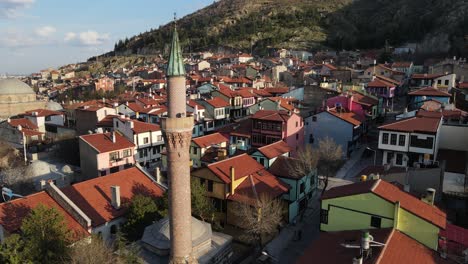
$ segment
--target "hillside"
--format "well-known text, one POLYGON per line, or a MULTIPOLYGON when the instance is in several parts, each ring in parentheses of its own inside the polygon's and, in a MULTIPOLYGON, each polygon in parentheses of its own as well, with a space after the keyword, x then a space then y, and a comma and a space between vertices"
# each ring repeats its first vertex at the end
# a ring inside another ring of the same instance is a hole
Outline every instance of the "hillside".
MULTIPOLYGON (((439 1, 435 0, 301 0, 221 0, 181 19, 177 23, 182 44, 186 52, 202 50, 217 46, 224 46, 248 51, 252 48, 257 54, 264 55, 268 48, 283 48, 310 49, 326 46, 340 49, 371 48, 381 48, 387 39, 392 46, 407 42, 421 42, 425 52, 450 52, 456 55, 466 52, 466 35, 468 35, 468 2, 464 0, 439 1)), ((173 23, 170 23, 155 30, 148 31, 116 44, 115 51, 117 55, 166 53, 173 23)))

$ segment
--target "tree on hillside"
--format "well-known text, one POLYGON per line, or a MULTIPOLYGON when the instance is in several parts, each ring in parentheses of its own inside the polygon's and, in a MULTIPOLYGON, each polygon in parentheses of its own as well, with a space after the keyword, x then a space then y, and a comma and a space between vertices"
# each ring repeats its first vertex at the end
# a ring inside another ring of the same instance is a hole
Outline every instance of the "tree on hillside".
POLYGON ((30 263, 27 259, 24 254, 24 242, 18 234, 12 234, 6 238, 4 242, 0 244, 0 263, 9 264, 15 264, 30 263))
POLYGON ((318 141, 318 147, 317 151, 318 151, 319 158, 317 166, 319 174, 324 176, 324 186, 322 190, 322 195, 323 195, 328 185, 328 179, 336 170, 340 168, 342 164, 340 161, 342 160, 343 154, 342 146, 337 144, 331 137, 327 137, 318 141))
POLYGON ((319 159, 319 153, 317 150, 313 149, 311 145, 307 145, 300 149, 297 153, 296 160, 297 158, 298 162, 288 163, 288 168, 293 176, 300 177, 305 176, 309 174, 316 169, 319 159))
POLYGON ((205 196, 206 192, 206 188, 204 184, 203 184, 198 180, 191 180, 191 193, 192 215, 193 215, 199 218, 203 221, 207 220, 211 222, 213 221, 215 209, 209 197, 205 196))
POLYGON ((158 207, 155 200, 151 197, 138 194, 133 197, 128 210, 127 217, 127 221, 123 227, 123 231, 126 235, 128 239, 132 241, 140 239, 144 231, 145 227, 151 224, 160 218, 158 207))
POLYGON ((119 263, 118 257, 114 255, 111 247, 107 246, 105 242, 98 237, 92 236, 90 243, 82 242, 77 244, 72 247, 70 255, 70 264, 108 264, 119 263))
POLYGON ((256 200, 255 204, 251 205, 246 203, 242 203, 236 202, 234 208, 235 208, 234 213, 238 218, 240 225, 245 231, 244 238, 249 241, 255 242, 260 249, 263 245, 263 237, 273 234, 276 231, 282 220, 283 214, 283 208, 280 200, 271 197, 267 195, 261 195, 256 200))
POLYGON ((32 210, 28 216, 24 219, 21 227, 22 237, 25 244, 25 252, 28 259, 35 263, 58 263, 68 256, 71 234, 64 220, 64 216, 55 208, 48 208, 40 203, 37 207, 32 210))

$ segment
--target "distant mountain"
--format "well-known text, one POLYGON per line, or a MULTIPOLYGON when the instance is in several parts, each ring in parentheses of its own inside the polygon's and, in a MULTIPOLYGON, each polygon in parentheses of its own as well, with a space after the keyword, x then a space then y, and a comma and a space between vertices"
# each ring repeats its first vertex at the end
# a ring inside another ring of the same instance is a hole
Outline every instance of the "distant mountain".
MULTIPOLYGON (((429 52, 449 52, 456 55, 466 52, 468 31, 468 1, 463 0, 313 0, 221 0, 178 20, 177 25, 182 44, 186 52, 205 50, 212 47, 222 46, 248 51, 252 49, 258 54, 265 54, 269 48, 313 49, 326 46, 339 49, 374 48, 381 48, 387 40, 391 46, 413 41, 422 44, 421 48, 429 52)), ((116 43, 115 53, 119 55, 167 53, 173 22, 160 27, 116 43)))

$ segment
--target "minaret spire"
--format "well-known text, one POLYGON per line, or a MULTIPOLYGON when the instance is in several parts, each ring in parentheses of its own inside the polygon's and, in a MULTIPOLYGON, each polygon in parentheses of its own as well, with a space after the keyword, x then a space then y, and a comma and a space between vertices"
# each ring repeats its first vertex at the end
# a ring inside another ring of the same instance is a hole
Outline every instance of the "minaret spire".
POLYGON ((170 54, 167 71, 167 75, 168 77, 173 76, 184 76, 185 74, 185 70, 184 66, 182 53, 181 51, 179 39, 177 31, 176 19, 176 15, 174 12, 174 29, 172 41, 170 54))

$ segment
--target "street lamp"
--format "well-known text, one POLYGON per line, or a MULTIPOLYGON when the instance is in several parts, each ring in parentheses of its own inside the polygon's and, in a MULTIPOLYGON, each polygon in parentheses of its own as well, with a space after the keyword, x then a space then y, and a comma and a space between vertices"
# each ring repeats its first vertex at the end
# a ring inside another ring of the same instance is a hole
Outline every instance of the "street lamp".
POLYGON ((371 147, 366 147, 366 149, 374 152, 374 167, 376 164, 376 155, 377 151, 373 149, 369 148, 371 147))

